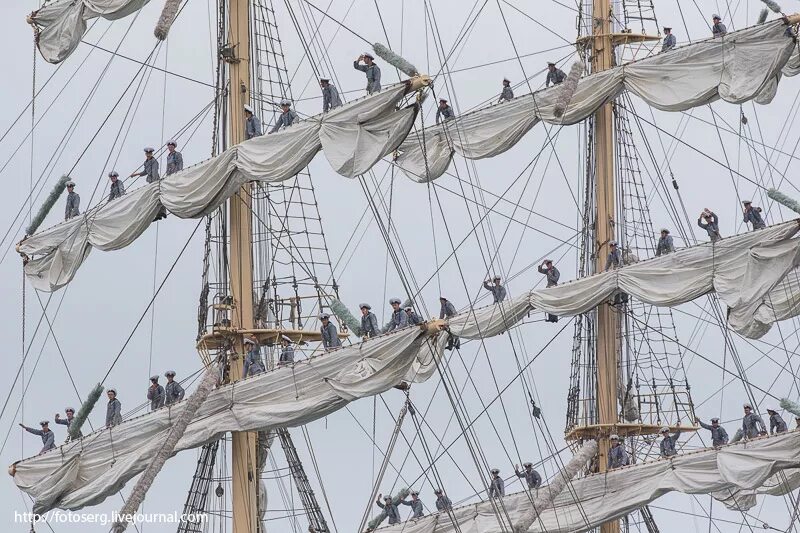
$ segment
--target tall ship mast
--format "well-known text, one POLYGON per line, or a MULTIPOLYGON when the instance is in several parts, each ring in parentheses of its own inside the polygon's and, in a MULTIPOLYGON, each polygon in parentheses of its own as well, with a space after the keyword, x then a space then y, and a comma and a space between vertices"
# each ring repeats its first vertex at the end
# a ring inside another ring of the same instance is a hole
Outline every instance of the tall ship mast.
MULTIPOLYGON (((184 253, 182 249, 115 358, 98 362, 99 374, 75 387, 80 402, 64 423, 71 437, 56 444, 49 429, 22 428, 41 437, 45 448, 34 456, 25 448, 9 461, 9 475, 32 509, 31 530, 44 529, 48 513, 118 507, 123 515, 147 511, 173 457, 196 453, 195 469, 180 480, 178 532, 354 531, 489 532, 673 531, 674 512, 704 531, 719 523, 753 528, 756 505, 768 506, 774 528, 789 531, 798 515, 800 476, 800 405, 792 342, 797 330, 800 254, 797 190, 789 171, 796 158, 785 142, 754 134, 755 103, 773 106, 800 71, 797 31, 800 15, 782 13, 777 5, 737 26, 715 14, 706 36, 692 31, 672 45, 651 1, 583 0, 576 5, 577 38, 569 39, 548 28, 530 6, 498 1, 491 14, 478 4, 455 15, 463 27, 446 27, 436 4, 374 6, 376 25, 349 17, 343 6, 303 1, 221 0, 213 6, 217 58, 213 102, 206 108, 213 132, 212 157, 153 174, 152 154, 174 166, 174 141, 148 151, 143 171, 111 183, 109 194, 74 196, 78 158, 33 216, 34 196, 48 187, 33 180, 41 71, 75 63, 83 42, 141 66, 131 106, 146 93, 145 71, 176 75, 155 62, 188 5, 167 0, 155 28, 156 48, 143 62, 90 43, 94 19, 107 19, 111 28, 151 13, 147 0, 53 0, 30 14, 36 52, 30 125, 31 177, 27 224, 14 219, 5 238, 22 259, 23 354, 6 403, 17 390, 22 417, 29 418, 30 348, 30 292, 52 296, 88 282, 92 251, 122 250, 143 236, 192 218, 205 236, 195 344, 200 368, 182 381, 186 394, 158 404, 158 372, 144 404, 127 411, 134 394, 114 369, 184 253), (737 209, 720 230, 712 197, 695 222, 696 200, 683 196, 694 180, 673 171, 676 147, 720 165, 735 186, 737 209), (350 239, 333 238, 322 214, 356 210, 344 191, 335 207, 325 201, 323 176, 363 195, 366 203, 350 239), (514 57, 466 68, 459 62, 489 16, 509 42, 514 57), (533 67, 520 30, 531 22, 567 43, 547 50, 548 68, 533 67), (699 149, 680 135, 701 110, 708 110, 721 153, 699 149), (483 79, 473 77, 466 92, 459 74, 502 64, 518 73, 487 97, 483 79), (351 467, 370 476, 323 483, 322 470, 341 472, 347 446, 372 452, 351 467), (341 31, 356 46, 350 80, 330 54, 341 31), (573 221, 537 204, 540 194, 567 197, 573 221), (519 171, 508 158, 533 138, 543 145, 519 171), (348 414, 356 424, 345 440, 313 430, 342 422, 348 414), (566 163, 559 142, 571 130, 580 136, 566 163), (699 361, 722 377, 718 385, 689 369, 699 361), (350 259, 373 256, 373 272, 367 277, 350 259), (418 251, 431 241, 433 266, 420 264, 418 251), (485 167, 516 175, 488 181, 485 167), (654 114, 681 117, 677 126, 659 121, 654 114), (738 124, 726 123, 724 108, 735 108, 738 124), (715 336, 712 354, 701 343, 708 331, 715 336), (554 383, 566 384, 556 402, 549 393, 554 383), (64 221, 49 211, 66 200, 64 221), (375 227, 362 248, 365 220, 375 227), (748 156, 753 172, 730 158, 748 156), (762 356, 753 363, 741 355, 751 349, 762 356), (757 361, 775 365, 762 375, 757 361), (376 252, 385 259, 375 276, 376 252), (409 31, 406 17, 423 23, 409 31)), ((137 527, 117 514, 111 530, 137 527)), ((179 142, 200 119, 178 129, 179 142)), ((56 335, 44 303, 41 318, 56 335)))

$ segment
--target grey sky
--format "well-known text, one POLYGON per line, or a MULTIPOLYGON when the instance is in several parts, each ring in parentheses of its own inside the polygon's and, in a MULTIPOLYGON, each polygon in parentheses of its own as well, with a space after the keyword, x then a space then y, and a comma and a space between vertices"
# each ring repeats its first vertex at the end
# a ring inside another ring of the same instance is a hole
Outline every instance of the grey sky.
MULTIPOLYGON (((418 281, 428 280, 442 261, 484 212, 459 196, 462 192, 490 206, 496 200, 473 190, 468 181, 501 195, 521 172, 526 174, 504 197, 536 214, 501 203, 497 211, 515 218, 504 238, 509 219, 493 213, 476 238, 473 234, 421 291, 429 312, 438 310, 437 295, 446 294, 459 308, 475 297, 484 278, 487 232, 499 243, 502 274, 514 276, 509 288, 512 296, 542 282, 534 267, 545 255, 558 258, 563 281, 575 278, 575 247, 562 244, 575 236, 582 169, 581 126, 559 129, 538 125, 512 150, 493 159, 466 163, 458 156, 450 170, 467 183, 445 175, 430 189, 394 172, 393 218, 418 281), (550 136, 553 140, 528 178, 528 165, 550 136)), ((6 465, 37 452, 40 441, 15 427, 20 420, 30 426, 80 403, 63 367, 67 362, 81 397, 105 374, 152 296, 154 280, 161 281, 198 221, 168 218, 123 251, 92 253, 70 286, 53 294, 48 309, 57 344, 42 324, 31 347, 24 377, 34 375, 19 414, 20 386, 15 387, 2 419, 2 457, 6 465)), ((34 132, 32 171, 30 142, 25 144, 2 172, 5 206, 0 221, 4 233, 40 174, 45 192, 80 159, 72 174, 85 209, 98 182, 94 203, 106 192, 108 169, 127 177, 142 162, 142 146, 160 145, 211 101, 214 91, 205 85, 152 70, 131 126, 114 142, 130 103, 130 91, 94 142, 88 143, 128 84, 139 82, 137 62, 115 58, 65 150, 47 162, 109 60, 109 54, 82 43, 36 100, 38 118, 84 59, 89 58, 34 132)), ((800 198, 793 159, 772 151, 772 147, 794 154, 799 134, 781 128, 796 115, 797 79, 784 79, 771 106, 743 105, 741 110, 748 118, 747 134, 766 144, 773 171, 733 134, 715 130, 713 120, 739 131, 739 107, 722 102, 684 115, 660 113, 634 101, 636 114, 667 131, 679 131, 683 146, 645 125, 657 159, 663 161, 666 148, 692 224, 704 206, 719 213, 723 236, 743 231, 738 198, 749 197, 766 208, 765 194, 750 181, 778 184, 787 194, 800 198), (711 161, 725 161, 747 179, 711 161)), ((563 325, 567 328, 529 367, 550 434, 531 429, 527 399, 517 381, 502 397, 507 417, 498 401, 474 426, 487 461, 509 475, 515 463, 548 457, 562 448, 573 329, 565 320, 553 326, 532 315, 530 322, 506 336, 468 344, 451 362, 456 382, 464 384, 465 368, 476 362, 462 396, 471 420, 518 373, 518 366, 535 357, 563 325)), ((436 95, 448 97, 458 114, 497 98, 503 76, 510 78, 518 95, 529 91, 522 69, 534 90, 543 86, 545 61, 558 60, 569 68, 576 21, 573 0, 486 2, 476 24, 448 62, 452 76, 436 78, 436 95), (501 14, 501 8, 522 61, 519 65, 501 14), (512 9, 513 4, 542 25, 512 9)), ((152 331, 149 316, 137 331, 105 384, 117 388, 125 412, 144 402, 148 376, 173 368, 184 377, 201 366, 194 345, 203 235, 198 231, 157 300, 152 331)), ((353 531, 359 525, 380 459, 359 423, 384 447, 389 437, 396 416, 404 396, 394 389, 373 402, 366 399, 308 427, 338 531, 353 531)), ((367 205, 359 182, 338 176, 319 155, 310 166, 332 257, 355 253, 346 270, 336 272, 343 300, 354 310, 360 301, 370 301, 381 319, 382 301, 402 291, 391 261, 385 283, 386 249, 370 214, 364 239, 356 250, 344 248, 367 205)), ((451 0, 428 2, 438 24, 434 33, 427 30, 423 1, 388 2, 378 1, 390 46, 424 71, 438 73, 440 62, 433 35, 449 52, 473 3, 451 0)), ((193 0, 187 4, 155 62, 156 66, 213 85, 214 0, 193 0)), ((30 99, 32 39, 25 17, 39 2, 27 1, 0 5, 6 53, 1 86, 0 130, 4 131, 30 99)), ((733 338, 745 366, 759 361, 750 372, 751 382, 780 396, 798 397, 795 321, 780 324, 760 342, 733 338)), ((742 385, 723 375, 718 367, 688 353, 685 362, 697 411, 704 418, 720 415, 732 435, 741 414, 742 385)), ((6 371, 0 386, 7 393, 22 356, 21 264, 12 249, 0 264, 0 285, 5 302, 0 334, 6 341, 6 371)), ((112 50, 133 24, 118 53, 143 61, 156 43, 151 33, 163 3, 151 2, 137 17, 95 24, 84 40, 112 50)), ((326 19, 319 32, 336 67, 335 80, 349 99, 361 94, 365 79, 350 64, 368 45, 326 19)), ((301 60, 293 85, 298 111, 309 116, 321 110, 318 90, 283 2, 275 2, 290 73, 301 60)), ((708 304, 701 300, 674 312, 680 341, 717 364, 733 368, 719 329, 696 321, 708 304)), ((144 512, 170 512, 182 509, 197 453, 185 452, 170 461, 146 499, 144 512)), ((710 13, 720 10, 730 30, 756 22, 760 2, 730 2, 733 16, 719 0, 680 3, 692 39, 707 38, 710 13)), ((328 13, 371 41, 387 42, 373 0, 333 1, 328 13)), ((413 389, 413 401, 424 407, 437 391, 425 420, 446 444, 459 435, 450 404, 435 378, 413 389)), ((661 531, 708 530, 707 519, 677 520, 669 508, 704 516, 711 499, 678 495, 656 501, 654 513, 661 531)), ((477 487, 481 480, 462 440, 436 466, 454 502, 472 496, 459 470, 477 487)), ((14 513, 29 509, 30 503, 9 478, 0 485, 0 523, 13 525, 14 513)), ((775 497, 747 517, 755 528, 762 520, 784 531, 789 520, 784 501, 775 497)), ((210 156, 210 115, 181 150, 188 164, 210 156)), ((676 3, 657 0, 658 23, 673 26, 680 45, 689 39, 676 3)), ((648 174, 643 179, 655 228, 674 225, 648 174)), ((3 165, 31 127, 29 111, 0 145, 3 165)), ((42 312, 37 295, 28 287, 25 319, 26 347, 42 312)), ((719 531, 738 531, 742 515, 714 506, 715 523, 719 531)), ((284 514, 278 509, 301 507, 297 498, 284 505, 274 480, 269 480, 269 519, 284 514)), ((412 456, 401 468, 404 480, 415 480, 422 469, 412 456)), ((39 87, 57 68, 36 59, 39 87)), ((122 506, 116 495, 89 511, 109 512, 122 506)), ((402 486, 391 467, 379 490, 402 486)), ((433 505, 431 483, 417 483, 423 502, 433 505)), ((392 457, 399 469, 408 446, 402 437, 392 457)), ((311 461, 299 429, 295 440, 310 473, 311 461)), ((768 224, 792 217, 773 206, 767 213, 768 224)), ((54 531, 101 531, 107 528, 54 525, 54 531)), ((58 223, 64 206, 61 199, 43 227, 58 223)), ((285 486, 289 486, 282 450, 274 453, 285 486)), ((374 169, 376 180, 392 176, 390 167, 383 162, 374 169)), ((433 123, 433 97, 425 103, 424 123, 433 123)), ((295 9, 322 19, 301 0, 291 1, 295 9)), ((90 418, 96 428, 103 418, 103 399, 90 418)), ((275 521, 270 531, 291 531, 288 521, 275 521)), ((173 526, 147 525, 145 532, 175 531, 173 526)), ((383 67, 385 84, 397 80, 394 69, 383 67)), ((403 429, 409 443, 415 434, 409 419, 403 429)), ((426 439, 435 451, 435 438, 427 428, 426 439)), ((64 439, 63 428, 56 426, 57 443, 64 439)), ((543 471, 552 475, 555 463, 549 461, 543 471)), ((706 238, 697 227, 689 229, 699 239, 706 238)), ((43 305, 52 296, 39 293, 43 305)), ((689 447, 701 446, 695 436, 689 447)))

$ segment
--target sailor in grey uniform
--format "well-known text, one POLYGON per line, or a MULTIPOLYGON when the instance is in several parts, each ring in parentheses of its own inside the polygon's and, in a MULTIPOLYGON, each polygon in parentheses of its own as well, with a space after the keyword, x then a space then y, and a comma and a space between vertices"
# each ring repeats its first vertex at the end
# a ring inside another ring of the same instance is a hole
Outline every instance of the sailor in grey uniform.
POLYGON ((445 495, 441 489, 435 489, 433 493, 437 496, 436 503, 436 507, 438 511, 446 511, 452 509, 452 501, 445 495))
POLYGON ((66 187, 68 192, 66 200, 65 216, 65 220, 69 220, 69 219, 79 215, 80 196, 74 192, 75 184, 73 181, 67 181, 66 187))
POLYGON ((439 105, 437 109, 436 118, 436 124, 438 124, 443 120, 449 120, 454 118, 454 113, 452 109, 448 104, 447 100, 443 98, 439 100, 439 105))
POLYGON ((111 182, 110 186, 110 190, 108 198, 109 202, 115 199, 119 198, 125 194, 125 190, 122 181, 118 179, 119 175, 117 172, 113 170, 109 172, 108 176, 111 182))
POLYGON ((660 444, 660 449, 661 457, 666 458, 677 455, 676 444, 681 432, 678 431, 672 435, 669 435, 669 427, 663 427, 660 432, 663 438, 660 444))
POLYGON ((493 296, 493 300, 495 304, 503 301, 506 297, 506 290, 500 282, 502 277, 498 276, 495 276, 492 280, 494 284, 490 284, 488 280, 483 282, 483 287, 487 290, 491 292, 493 296))
MULTIPOLYGON (((546 258, 541 265, 537 267, 538 272, 546 276, 546 288, 557 286, 560 278, 560 272, 553 264, 552 260, 546 258)), ((558 322, 558 316, 546 313, 546 321, 554 323, 558 322)))
POLYGON ((322 324, 320 329, 321 331, 323 346, 326 352, 335 350, 341 347, 341 342, 338 336, 338 331, 335 325, 330 320, 330 315, 327 313, 323 313, 319 315, 322 324))
POLYGON ((505 101, 509 101, 513 99, 514 95, 512 90, 510 86, 510 82, 508 79, 504 78, 502 83, 503 87, 501 94, 499 98, 498 103, 505 101))
POLYGON ((612 269, 616 269, 622 267, 622 261, 621 254, 618 248, 618 243, 614 240, 609 242, 610 250, 607 259, 605 267, 605 271, 608 271, 612 269))
POLYGON ((40 436, 43 444, 43 447, 39 453, 42 454, 56 447, 54 442, 55 440, 54 433, 49 428, 49 422, 45 420, 40 422, 41 430, 28 427, 21 423, 19 425, 27 432, 40 436))
POLYGON ((282 348, 279 359, 278 365, 283 365, 290 364, 294 362, 294 349, 292 345, 292 339, 285 335, 281 335, 282 344, 282 348))
POLYGON ((424 516, 424 509, 422 501, 418 497, 418 491, 410 491, 411 499, 410 501, 402 500, 398 503, 409 506, 412 508, 412 518, 420 518, 424 516))
POLYGON ((420 316, 416 314, 412 306, 408 306, 404 309, 407 316, 407 320, 409 325, 418 325, 424 322, 420 316))
POLYGON ((774 407, 767 407, 767 412, 769 416, 770 424, 770 434, 778 434, 783 433, 789 431, 786 423, 774 407))
POLYGON ((401 304, 401 300, 398 298, 391 298, 389 302, 392 308, 392 314, 389 322, 386 327, 385 332, 390 332, 408 326, 408 317, 404 310, 400 308, 401 304))
POLYGON ((729 440, 729 437, 726 431, 720 424, 718 418, 711 418, 711 425, 703 423, 699 418, 696 418, 696 422, 704 429, 710 430, 712 439, 712 446, 717 447, 727 444, 729 440))
MULTIPOLYGON (((66 407, 65 410, 66 418, 60 418, 60 416, 57 412, 55 415, 55 423, 67 426, 67 436, 64 442, 70 442, 72 439, 69 430, 74 419, 74 415, 75 411, 73 407, 66 407)), ((77 438, 82 438, 82 434, 79 430, 77 438)))
POLYGON ((163 386, 158 383, 159 376, 155 375, 150 378, 151 383, 147 393, 147 398, 150 402, 150 409, 153 411, 164 406, 165 398, 165 391, 163 386))
POLYGON ((760 435, 766 435, 767 431, 762 418, 757 414, 752 411, 752 406, 748 403, 743 405, 745 415, 742 420, 742 426, 743 436, 748 439, 757 437, 760 435))
POLYGON ((560 69, 556 67, 555 63, 548 62, 548 71, 546 79, 546 87, 549 87, 551 83, 555 85, 561 84, 566 78, 566 74, 560 69))
POLYGON ((323 114, 342 105, 342 101, 336 88, 333 84, 331 84, 329 79, 322 78, 320 81, 320 85, 322 90, 323 102, 323 114))
POLYGON ((366 89, 368 94, 373 94, 381 91, 381 72, 379 67, 374 62, 374 57, 368 53, 364 53, 353 62, 354 69, 365 72, 367 80, 367 85, 366 89), (358 64, 363 61, 364 65, 358 64))
POLYGON ((718 218, 716 214, 708 209, 704 209, 699 218, 697 224, 700 227, 706 231, 712 243, 720 240, 721 236, 719 230, 718 218))
POLYGON ((672 28, 668 27, 663 28, 665 34, 662 45, 661 53, 674 49, 677 43, 676 38, 672 33, 672 28))
POLYGON ((541 476, 533 467, 532 463, 528 462, 523 464, 524 470, 519 472, 518 465, 515 465, 515 473, 518 478, 524 478, 526 481, 528 489, 538 488, 541 486, 542 480, 541 476))
POLYGON ((375 314, 371 312, 371 306, 366 303, 361 303, 359 307, 362 313, 361 320, 360 336, 372 338, 380 335, 380 327, 378 324, 377 318, 375 314))
POLYGON ((608 456, 608 470, 619 468, 630 464, 630 458, 625 448, 618 435, 610 435, 611 447, 608 456))
POLYGON ((674 252, 674 246, 673 239, 668 229, 662 227, 661 231, 661 235, 658 241, 656 251, 656 256, 660 256, 666 254, 674 252))
POLYGON ((393 502, 391 496, 387 496, 383 497, 383 503, 381 500, 381 495, 379 494, 376 503, 382 509, 384 514, 388 519, 388 524, 390 525, 397 524, 401 522, 399 511, 397 504, 393 502))
POLYGON ((744 215, 743 222, 752 224, 752 229, 755 230, 764 229, 766 226, 761 214, 762 210, 760 207, 753 207, 750 200, 743 200, 744 210, 744 215))
POLYGON ((167 378, 167 383, 165 387, 165 404, 168 405, 179 402, 184 399, 185 392, 181 385, 176 381, 174 379, 176 374, 174 370, 170 370, 165 373, 165 377, 167 378))
POLYGON ((113 389, 108 389, 107 394, 109 401, 107 405, 106 422, 106 427, 111 427, 119 424, 122 422, 121 407, 121 403, 116 396, 116 390, 112 388, 113 389))
POLYGON ((494 467, 491 471, 492 477, 489 488, 489 498, 497 498, 505 496, 504 480, 499 476, 500 470, 494 467))
POLYGON ((282 100, 280 105, 281 105, 282 112, 271 129, 268 133, 271 134, 279 131, 281 127, 285 128, 291 126, 298 118, 297 113, 291 109, 291 103, 287 100, 282 100))
POLYGON ((247 351, 243 364, 243 377, 247 377, 261 373, 265 371, 265 369, 261 355, 259 344, 253 339, 248 337, 244 339, 244 346, 247 351))
POLYGON ((180 152, 176 151, 177 144, 175 140, 170 140, 167 144, 168 151, 167 158, 167 162, 166 175, 168 176, 184 169, 184 165, 182 155, 180 152))
POLYGON ((244 113, 246 118, 245 127, 245 136, 248 140, 262 135, 263 133, 261 123, 258 117, 254 115, 254 109, 249 105, 244 105, 244 113))
POLYGON ((160 180, 158 160, 154 156, 154 149, 151 147, 145 147, 144 150, 145 156, 145 160, 143 164, 143 171, 132 173, 130 177, 135 177, 146 176, 146 183, 152 183, 160 180))
MULTIPOLYGON (((439 300, 441 305, 439 318, 442 319, 454 317, 457 313, 453 304, 443 296, 440 296, 439 300)), ((447 344, 445 347, 446 350, 459 349, 460 347, 460 340, 456 335, 449 333, 447 344)))
POLYGON ((712 16, 713 27, 712 25, 712 33, 713 37, 720 37, 724 36, 727 32, 726 26, 722 23, 721 18, 717 13, 712 16))

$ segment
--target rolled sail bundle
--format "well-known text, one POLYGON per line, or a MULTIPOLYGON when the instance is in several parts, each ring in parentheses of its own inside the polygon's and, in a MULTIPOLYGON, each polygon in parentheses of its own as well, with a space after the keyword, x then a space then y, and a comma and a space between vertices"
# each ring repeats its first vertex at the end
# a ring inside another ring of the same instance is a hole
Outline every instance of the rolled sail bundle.
MULTIPOLYGON (((539 514, 526 531, 548 533, 577 533, 594 529, 603 523, 626 515, 670 492, 689 494, 708 494, 732 504, 731 495, 751 505, 734 509, 742 513, 755 505, 755 494, 781 495, 789 493, 800 485, 796 473, 800 465, 800 432, 795 431, 776 436, 754 439, 744 443, 679 455, 669 460, 657 460, 572 480, 568 489, 560 493, 547 508, 537 509, 539 514)), ((510 529, 507 524, 499 525, 493 502, 485 501, 456 508, 450 513, 435 513, 416 520, 380 529, 384 533, 454 533, 458 532, 505 533, 510 529)), ((537 497, 541 489, 507 495, 502 498, 503 522, 519 523, 537 497)))
POLYGON ((280 182, 291 178, 308 165, 321 149, 338 174, 352 178, 364 173, 400 144, 412 126, 417 112, 417 105, 398 109, 398 105, 407 93, 427 82, 425 77, 392 86, 377 94, 365 97, 329 112, 303 121, 276 134, 254 138, 232 147, 216 157, 129 192, 122 197, 89 210, 81 215, 38 233, 20 243, 18 250, 32 259, 25 266, 26 277, 36 289, 44 291, 58 290, 70 281, 92 248, 115 250, 129 245, 149 227, 162 206, 179 218, 198 218, 212 212, 249 181, 280 182))
POLYGON ((758 103, 768 103, 774 95, 781 75, 792 76, 800 72, 800 57, 793 38, 785 33, 785 20, 777 20, 727 34, 724 39, 711 39, 680 47, 667 54, 656 55, 581 78, 573 94, 566 94, 561 85, 517 97, 512 100, 458 116, 444 125, 430 126, 411 134, 398 150, 397 164, 411 180, 427 182, 438 178, 446 171, 454 152, 470 160, 493 157, 510 149, 540 121, 566 125, 581 122, 623 91, 628 91, 658 109, 671 112, 682 111, 711 103, 719 99, 736 104, 756 99, 758 103), (568 95, 569 106, 563 105, 568 95))
MULTIPOLYGON (((385 392, 402 381, 423 382, 434 374, 441 346, 424 328, 408 328, 367 342, 312 358, 218 388, 210 393, 174 448, 175 452, 198 447, 232 431, 262 431, 305 424, 334 412, 355 400, 385 392)), ((129 420, 111 428, 98 431, 44 454, 19 461, 11 467, 16 485, 35 500, 34 511, 41 514, 55 507, 74 510, 98 504, 121 489, 128 480, 143 471, 156 455, 175 422, 186 407, 187 401, 180 402, 129 420)))

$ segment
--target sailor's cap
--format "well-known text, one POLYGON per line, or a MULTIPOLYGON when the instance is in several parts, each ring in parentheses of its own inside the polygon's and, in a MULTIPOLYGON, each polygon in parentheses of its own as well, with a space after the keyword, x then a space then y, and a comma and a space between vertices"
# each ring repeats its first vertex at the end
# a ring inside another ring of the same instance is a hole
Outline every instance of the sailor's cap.
POLYGON ((663 233, 670 233, 670 230, 666 228, 661 228, 661 230, 659 230, 663 233))
POLYGON ((286 341, 290 343, 292 342, 292 339, 286 335, 281 335, 281 339, 286 341))
POLYGON ((719 418, 713 417, 715 418, 711 418, 711 422, 713 423, 715 422, 719 422, 719 418))
POLYGON ((442 490, 438 488, 436 488, 433 490, 434 494, 441 494, 442 492, 442 490))
POLYGON ((502 276, 496 275, 492 278, 494 282, 494 280, 501 280, 502 278, 500 277, 502 276))
POLYGON ((445 296, 441 295, 440 295, 439 299, 442 300, 447 300, 447 298, 445 296))
POLYGON ((616 240, 611 240, 610 242, 609 240, 609 245, 612 246, 617 246, 618 244, 616 240))
POLYGON ((752 410, 752 405, 749 403, 744 403, 743 406, 743 408, 750 409, 752 410))
POLYGON ((411 306, 407 306, 403 309, 406 311, 413 311, 413 307, 411 306))
POLYGON ((610 440, 620 440, 619 436, 615 434, 611 434, 613 435, 610 435, 610 440))
POLYGON ((280 103, 281 106, 291 106, 291 102, 289 100, 283 99, 280 103))
POLYGON ((447 103, 448 101, 447 99, 441 98, 439 100, 440 103, 447 103))
POLYGON ((554 66, 557 65, 553 62, 547 62, 547 65, 550 66, 554 66))
POLYGON ((159 377, 158 375, 154 375, 150 377, 150 380, 153 381, 158 381, 159 377))
POLYGON ((177 373, 173 370, 169 370, 164 373, 165 377, 169 377, 170 376, 174 377, 176 374, 177 373))
POLYGON ((242 341, 246 344, 256 344, 254 340, 248 337, 247 337, 242 341))
POLYGON ((39 422, 41 426, 49 425, 49 421, 45 420, 43 420, 39 422))
POLYGON ((107 393, 114 393, 116 396, 117 392, 116 389, 112 388, 109 388, 107 391, 107 393))
POLYGON ((394 297, 389 300, 389 304, 391 305, 395 304, 399 304, 398 305, 402 303, 400 299, 395 297, 394 297))
POLYGON ((246 104, 243 106, 245 111, 252 113, 253 113, 253 109, 250 105, 246 104))
POLYGON ((533 466, 532 462, 526 462, 522 465, 525 467, 531 467, 533 466))
POLYGON ((393 498, 389 495, 387 495, 382 499, 386 500, 390 500, 393 498))
POLYGON ((371 305, 367 303, 361 303, 360 305, 359 303, 359 308, 362 309, 367 308, 365 309, 371 310, 371 305))
POLYGON ((75 411, 76 410, 72 407, 66 407, 65 410, 65 412, 70 412, 70 411, 74 413, 75 411))
POLYGON ((410 491, 410 493, 412 496, 418 496, 419 494, 419 492, 415 490, 410 491))
POLYGON ((712 17, 712 19, 716 19, 721 20, 721 17, 717 14, 713 14, 712 17))
POLYGON ((120 175, 115 171, 113 170, 108 173, 109 178, 110 177, 117 177, 120 175))
POLYGON ((491 471, 492 474, 499 474, 500 470, 497 468, 492 468, 491 471))
POLYGON ((670 27, 663 27, 663 30, 666 31, 670 31, 673 29, 670 27))
POLYGON ((554 262, 550 259, 545 259, 544 262, 547 263, 551 263, 554 262))
POLYGON ((772 405, 768 405, 766 408, 766 411, 770 411, 778 413, 777 412, 778 410, 772 405))
POLYGON ((148 146, 148 147, 143 148, 143 151, 146 153, 152 153, 154 152, 154 148, 148 146))
POLYGON ((365 52, 363 55, 364 57, 369 58, 374 60, 374 56, 370 53, 369 52, 365 52))
POLYGON ((668 433, 670 428, 665 426, 661 428, 660 433, 668 433))
POLYGON ((504 78, 503 81, 505 83, 510 83, 510 80, 508 78, 504 78))
POLYGON ((322 313, 319 315, 319 319, 322 320, 331 318, 329 313, 322 313))
POLYGON ((75 187, 75 182, 71 181, 68 181, 66 185, 66 187, 75 187))
POLYGON ((177 146, 177 142, 174 140, 169 140, 166 144, 168 145, 177 146))
POLYGON ((325 78, 320 78, 319 82, 329 82, 330 80, 331 79, 325 78))
POLYGON ((751 204, 752 202, 751 200, 747 199, 746 200, 742 200, 742 204, 751 204))

